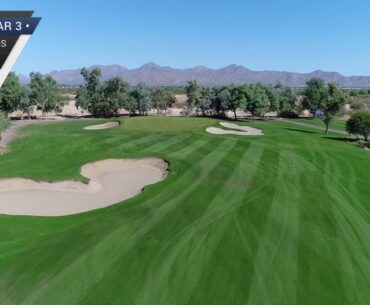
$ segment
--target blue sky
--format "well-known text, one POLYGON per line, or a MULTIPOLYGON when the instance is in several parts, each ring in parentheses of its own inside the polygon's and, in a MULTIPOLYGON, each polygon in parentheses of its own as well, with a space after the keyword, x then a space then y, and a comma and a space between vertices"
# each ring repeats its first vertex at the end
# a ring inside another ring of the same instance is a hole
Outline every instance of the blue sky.
POLYGON ((138 67, 147 62, 155 62, 159 64, 182 68, 204 65, 213 68, 218 68, 231 64, 243 65, 254 70, 281 70, 299 72, 308 72, 319 69, 340 72, 346 75, 370 75, 370 17, 370 1, 342 0, 294 0, 248 0, 208 0, 150 0, 73 0, 54 1, 40 0, 1 0, 1 10, 35 10, 35 15, 44 18, 15 66, 17 72, 27 74, 31 71, 49 72, 54 69, 76 68, 98 64, 120 64, 129 68, 138 67))

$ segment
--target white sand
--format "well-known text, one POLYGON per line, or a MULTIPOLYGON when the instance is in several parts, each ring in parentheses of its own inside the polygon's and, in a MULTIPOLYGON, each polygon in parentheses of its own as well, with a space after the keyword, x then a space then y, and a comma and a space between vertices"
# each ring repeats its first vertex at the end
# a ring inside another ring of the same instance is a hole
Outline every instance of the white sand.
POLYGON ((225 129, 216 127, 208 127, 205 131, 212 134, 221 135, 225 135, 232 134, 230 135, 249 136, 262 136, 263 132, 259 129, 254 128, 246 126, 242 126, 232 123, 224 122, 220 122, 220 125, 229 129, 225 129))
POLYGON ((86 130, 100 130, 113 128, 119 126, 119 123, 117 122, 109 122, 107 123, 96 125, 89 126, 84 128, 86 130))
POLYGON ((234 123, 224 122, 220 122, 220 125, 226 128, 240 130, 248 133, 248 135, 263 135, 263 134, 262 130, 254 128, 247 126, 241 126, 234 123))
POLYGON ((105 207, 121 202, 136 195, 142 191, 143 187, 162 181, 167 175, 168 164, 164 160, 155 158, 147 158, 134 160, 126 159, 113 159, 96 162, 88 164, 82 167, 81 174, 91 180, 88 184, 76 181, 68 181, 52 183, 35 181, 21 178, 13 178, 0 180, 0 214, 17 215, 48 216, 59 216, 75 214, 105 207))
POLYGON ((228 134, 234 135, 247 136, 248 134, 246 132, 240 131, 226 130, 221 128, 213 127, 209 127, 205 130, 209 133, 219 135, 230 135, 228 134))

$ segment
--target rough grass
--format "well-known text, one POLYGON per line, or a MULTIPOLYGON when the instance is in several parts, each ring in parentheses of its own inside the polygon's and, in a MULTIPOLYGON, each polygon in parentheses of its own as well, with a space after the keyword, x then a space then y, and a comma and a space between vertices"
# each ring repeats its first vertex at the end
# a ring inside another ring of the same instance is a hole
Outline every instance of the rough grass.
POLYGON ((88 122, 71 122, 27 127, 12 145, 11 153, 0 157, 0 177, 21 176, 47 180, 66 179, 80 179, 79 168, 85 163, 106 158, 162 156, 171 162, 171 173, 165 181, 146 188, 142 194, 125 202, 105 209, 68 217, 50 218, 0 216, 0 305, 49 305, 154 304, 183 305, 197 304, 298 305, 326 304, 345 305, 366 305, 370 303, 370 188, 370 154, 344 142, 334 134, 324 136, 321 132, 278 122, 255 122, 250 124, 265 131, 264 137, 215 136, 204 132, 204 127, 217 121, 198 119, 136 118, 123 120, 121 128, 92 132, 81 130, 88 122))
POLYGON ((0 138, 1 136, 1 132, 5 129, 8 124, 8 122, 7 118, 6 118, 4 113, 0 111, 0 138))

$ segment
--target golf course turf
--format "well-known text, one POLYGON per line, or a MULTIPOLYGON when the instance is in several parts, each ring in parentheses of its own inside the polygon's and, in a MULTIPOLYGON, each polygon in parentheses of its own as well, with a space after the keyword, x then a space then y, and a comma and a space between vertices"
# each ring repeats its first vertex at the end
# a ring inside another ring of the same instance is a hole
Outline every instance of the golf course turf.
POLYGON ((45 217, 0 216, 0 305, 106 305, 110 304, 147 305, 237 305, 370 305, 370 153, 343 141, 340 135, 332 133, 325 135, 320 131, 281 122, 238 122, 264 131, 264 136, 252 137, 207 134, 205 128, 218 125, 217 119, 140 117, 123 119, 117 128, 93 131, 82 130, 101 121, 81 121, 31 125, 20 131, 19 137, 10 144, 10 152, 0 157, 0 178, 21 177, 47 181, 84 179, 79 172, 81 166, 90 162, 112 158, 160 157, 170 162, 170 174, 164 181, 147 187, 138 196, 111 207, 71 216, 51 218, 45 217))
MULTIPOLYGON (((323 128, 325 128, 326 127, 324 122, 323 120, 318 118, 314 119, 310 118, 300 118, 296 119, 291 119, 291 121, 299 122, 300 123, 304 123, 310 125, 317 126, 323 128)), ((333 129, 344 131, 346 131, 346 120, 334 119, 330 122, 330 128, 333 129)))

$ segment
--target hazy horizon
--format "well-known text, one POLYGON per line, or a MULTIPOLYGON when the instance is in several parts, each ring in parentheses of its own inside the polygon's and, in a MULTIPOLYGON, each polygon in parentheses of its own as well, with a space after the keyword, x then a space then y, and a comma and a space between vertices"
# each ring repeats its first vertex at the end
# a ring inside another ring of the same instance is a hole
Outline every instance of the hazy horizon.
POLYGON ((258 70, 252 69, 241 64, 237 64, 231 63, 224 66, 216 67, 211 67, 203 65, 199 65, 186 67, 179 67, 159 64, 155 62, 147 62, 138 66, 130 68, 128 65, 115 63, 109 64, 93 64, 82 66, 73 67, 57 68, 52 69, 48 71, 43 71, 37 70, 31 71, 27 74, 19 72, 15 70, 16 74, 27 76, 32 72, 39 72, 45 74, 56 71, 78 70, 84 67, 89 68, 96 66, 119 66, 126 69, 131 70, 140 69, 140 68, 149 64, 154 64, 159 66, 162 68, 169 68, 181 70, 191 69, 195 68, 202 67, 213 70, 219 70, 231 66, 239 66, 255 72, 263 72, 267 71, 276 72, 282 72, 304 74, 308 74, 319 71, 330 73, 338 73, 346 77, 361 76, 370 77, 370 75, 347 75, 337 71, 329 71, 321 69, 318 69, 310 71, 306 71, 300 72, 301 71, 278 70, 264 69, 258 70))

